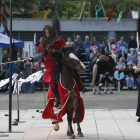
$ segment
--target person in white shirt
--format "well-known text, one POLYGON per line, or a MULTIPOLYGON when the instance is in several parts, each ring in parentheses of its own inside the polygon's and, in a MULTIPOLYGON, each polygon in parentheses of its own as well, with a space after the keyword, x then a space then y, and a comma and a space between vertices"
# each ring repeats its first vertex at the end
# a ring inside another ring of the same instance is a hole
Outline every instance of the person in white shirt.
POLYGON ((70 48, 71 47, 73 46, 73 41, 71 41, 71 37, 68 37, 67 41, 68 40, 66 43, 66 46, 68 46, 68 44, 71 44, 70 48))

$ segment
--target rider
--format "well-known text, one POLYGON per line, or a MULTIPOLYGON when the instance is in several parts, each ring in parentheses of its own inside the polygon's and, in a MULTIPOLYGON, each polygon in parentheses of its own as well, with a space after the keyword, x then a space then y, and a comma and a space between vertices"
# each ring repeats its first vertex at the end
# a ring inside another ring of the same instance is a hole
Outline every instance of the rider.
MULTIPOLYGON (((43 78, 43 84, 48 83, 50 87, 49 86, 48 95, 47 93, 48 98, 51 97, 52 94, 54 94, 56 99, 55 98, 54 106, 57 107, 60 103, 58 90, 57 89, 56 80, 58 80, 58 79, 55 75, 55 70, 57 66, 57 65, 52 59, 50 55, 51 52, 54 52, 59 50, 63 47, 67 45, 66 44, 63 38, 62 38, 57 35, 56 36, 55 30, 52 26, 46 25, 43 29, 43 30, 45 33, 45 35, 42 40, 37 49, 38 53, 34 56, 30 58, 25 59, 25 61, 31 61, 38 60, 40 58, 45 57, 44 62, 44 66, 45 64, 46 71, 43 78)), ((84 91, 84 92, 88 91, 80 81, 80 79, 79 75, 75 70, 74 74, 74 78, 75 77, 78 83, 79 89, 79 91, 84 91)))

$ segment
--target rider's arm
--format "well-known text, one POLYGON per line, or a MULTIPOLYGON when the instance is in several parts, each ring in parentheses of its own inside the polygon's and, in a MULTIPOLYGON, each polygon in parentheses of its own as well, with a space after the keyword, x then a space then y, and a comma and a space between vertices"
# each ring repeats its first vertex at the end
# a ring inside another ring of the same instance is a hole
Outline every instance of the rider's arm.
POLYGON ((43 57, 44 57, 45 51, 38 53, 32 57, 30 57, 31 61, 35 61, 43 57))

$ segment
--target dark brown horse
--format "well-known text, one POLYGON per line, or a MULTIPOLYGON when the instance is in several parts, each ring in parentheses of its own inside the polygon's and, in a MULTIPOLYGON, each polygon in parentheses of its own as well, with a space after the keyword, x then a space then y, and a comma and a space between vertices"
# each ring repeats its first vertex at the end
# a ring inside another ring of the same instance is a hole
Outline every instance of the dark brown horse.
MULTIPOLYGON (((67 102, 66 107, 67 119, 68 123, 68 127, 67 136, 71 139, 75 138, 74 132, 72 126, 72 117, 69 110, 73 107, 74 107, 75 120, 76 120, 78 128, 77 130, 78 132, 77 136, 79 137, 83 137, 83 133, 81 131, 79 120, 79 115, 78 110, 79 100, 78 98, 73 91, 73 88, 75 83, 73 77, 73 73, 74 69, 77 69, 81 71, 85 71, 86 67, 78 58, 72 48, 62 48, 60 52, 55 52, 51 54, 52 59, 56 62, 57 62, 59 66, 57 67, 61 67, 61 82, 64 88, 68 89, 69 92, 70 90, 70 95, 67 102)), ((60 125, 56 124, 54 129, 58 132, 59 126, 60 125)))

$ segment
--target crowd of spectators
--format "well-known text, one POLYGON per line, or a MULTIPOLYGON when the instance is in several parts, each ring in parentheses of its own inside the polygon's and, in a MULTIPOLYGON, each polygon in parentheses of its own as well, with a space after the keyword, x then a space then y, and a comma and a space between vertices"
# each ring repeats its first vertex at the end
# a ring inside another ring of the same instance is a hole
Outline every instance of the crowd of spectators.
MULTIPOLYGON (((77 34, 75 42, 74 40, 73 42, 69 36, 66 43, 66 47, 70 47, 72 46, 80 60, 84 57, 80 54, 85 53, 86 57, 86 61, 88 62, 88 66, 90 71, 92 70, 92 62, 99 58, 101 54, 102 48, 103 48, 105 54, 110 54, 112 53, 117 56, 118 60, 117 64, 116 65, 116 69, 118 69, 114 74, 115 87, 117 87, 118 77, 120 80, 121 84, 121 88, 123 88, 123 82, 125 79, 128 88, 131 89, 134 87, 134 81, 136 81, 139 85, 138 81, 138 78, 134 76, 134 72, 133 72, 136 68, 140 68, 140 53, 137 48, 137 43, 134 35, 131 35, 130 42, 129 40, 128 45, 125 41, 125 37, 124 39, 123 35, 117 43, 113 37, 110 38, 110 42, 109 43, 107 37, 104 37, 102 43, 100 43, 96 37, 93 37, 91 42, 89 39, 89 36, 85 36, 85 40, 82 41, 80 35, 78 35, 77 34), (124 69, 129 69, 130 73, 119 72, 118 70, 122 70, 124 69)), ((43 65, 43 61, 44 60, 40 59, 38 61, 33 63, 29 62, 23 63, 24 62, 12 63, 12 74, 17 73, 19 73, 22 78, 25 78, 32 73, 34 73, 41 70, 41 65, 43 65)), ((0 78, 8 77, 9 75, 9 66, 8 64, 4 64, 1 69, 0 78)), ((25 57, 23 57, 21 51, 17 51, 17 61, 22 60, 29 57, 27 50, 25 53, 25 57)), ((7 50, 4 50, 2 61, 4 63, 9 61, 9 55, 7 50)), ((38 46, 42 39, 41 37, 39 41, 35 46, 38 46)))
POLYGON ((89 40, 89 36, 85 36, 85 41, 82 41, 80 37, 80 35, 77 35, 76 39, 73 44, 70 37, 68 37, 68 41, 66 43, 67 47, 73 46, 74 50, 76 51, 79 58, 80 59, 82 59, 81 53, 85 53, 86 55, 86 61, 88 61, 88 65, 90 72, 92 69, 92 62, 97 59, 98 59, 101 54, 101 51, 103 47, 104 49, 104 53, 106 54, 110 54, 112 53, 117 56, 118 60, 117 64, 116 65, 116 69, 118 69, 114 74, 115 88, 117 87, 118 79, 119 77, 121 84, 121 90, 123 87, 123 82, 125 79, 128 89, 133 89, 134 85, 134 81, 136 81, 139 85, 137 77, 134 76, 134 70, 140 66, 140 52, 138 52, 137 45, 137 43, 134 35, 131 35, 130 42, 129 40, 128 45, 125 41, 124 35, 123 37, 122 35, 120 39, 117 43, 113 37, 110 38, 110 42, 109 43, 107 37, 105 37, 103 38, 103 42, 100 44, 96 37, 93 37, 92 41, 89 40), (130 73, 122 72, 120 74, 119 70, 122 70, 127 68, 130 73))

